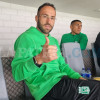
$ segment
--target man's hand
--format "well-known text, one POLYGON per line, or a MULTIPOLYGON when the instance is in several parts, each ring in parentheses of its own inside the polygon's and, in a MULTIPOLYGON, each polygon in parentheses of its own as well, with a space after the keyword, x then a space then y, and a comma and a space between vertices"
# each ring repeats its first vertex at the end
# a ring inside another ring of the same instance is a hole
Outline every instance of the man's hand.
POLYGON ((78 78, 82 80, 88 80, 82 77, 78 78))
POLYGON ((48 37, 44 37, 46 38, 46 43, 44 45, 42 50, 40 54, 35 57, 36 60, 38 64, 42 64, 43 62, 46 63, 51 61, 57 59, 57 47, 52 45, 49 45, 49 41, 48 37))

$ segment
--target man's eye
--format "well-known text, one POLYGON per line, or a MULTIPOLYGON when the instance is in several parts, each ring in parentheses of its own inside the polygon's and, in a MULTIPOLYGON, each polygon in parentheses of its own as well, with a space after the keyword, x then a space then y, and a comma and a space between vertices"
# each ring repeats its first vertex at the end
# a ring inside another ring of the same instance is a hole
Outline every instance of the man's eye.
POLYGON ((45 15, 42 16, 45 18, 47 18, 47 16, 45 15))
POLYGON ((53 20, 56 18, 52 17, 50 18, 53 20))
POLYGON ((77 23, 76 26, 79 26, 77 23))
POLYGON ((51 20, 55 20, 55 17, 51 17, 51 20))

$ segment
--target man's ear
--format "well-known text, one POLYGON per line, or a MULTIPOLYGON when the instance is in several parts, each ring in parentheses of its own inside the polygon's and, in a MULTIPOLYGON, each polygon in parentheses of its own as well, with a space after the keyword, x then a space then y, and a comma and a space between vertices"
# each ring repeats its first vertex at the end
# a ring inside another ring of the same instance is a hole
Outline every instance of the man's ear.
POLYGON ((38 22, 38 16, 36 14, 35 19, 35 21, 38 22))
POLYGON ((72 25, 70 25, 70 29, 72 29, 72 25))

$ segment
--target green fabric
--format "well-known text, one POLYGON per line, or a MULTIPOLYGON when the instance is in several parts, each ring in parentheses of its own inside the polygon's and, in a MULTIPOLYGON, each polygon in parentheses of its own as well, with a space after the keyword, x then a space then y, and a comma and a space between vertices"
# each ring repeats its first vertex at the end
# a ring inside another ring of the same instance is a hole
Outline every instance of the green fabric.
POLYGON ((79 73, 74 72, 69 66, 68 64, 65 64, 65 61, 60 52, 60 50, 59 45, 57 40, 49 35, 48 37, 50 42, 49 41, 49 45, 56 45, 58 49, 57 53, 58 59, 52 61, 48 63, 43 63, 41 67, 40 68, 35 65, 33 59, 33 57, 39 54, 42 50, 42 48, 46 41, 45 36, 44 34, 40 32, 34 27, 30 27, 27 31, 20 35, 16 41, 14 47, 15 52, 15 56, 13 60, 11 66, 12 64, 12 71, 14 79, 18 82, 19 81, 24 80, 29 88, 30 90, 30 91, 35 98, 35 100, 41 100, 51 89, 55 84, 59 82, 64 75, 66 75, 70 77, 70 78, 79 79, 77 78, 81 77, 79 73))
POLYGON ((81 50, 87 49, 86 48, 88 40, 87 36, 86 35, 86 34, 81 33, 74 35, 70 33, 66 34, 65 33, 62 37, 60 45, 60 48, 62 48, 62 44, 64 43, 73 42, 78 42, 80 45, 81 50))

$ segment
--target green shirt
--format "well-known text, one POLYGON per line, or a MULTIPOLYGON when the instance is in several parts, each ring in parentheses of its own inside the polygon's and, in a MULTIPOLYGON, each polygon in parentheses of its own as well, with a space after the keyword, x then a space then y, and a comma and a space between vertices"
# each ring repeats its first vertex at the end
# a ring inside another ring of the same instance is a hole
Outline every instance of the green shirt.
POLYGON ((62 48, 62 44, 64 43, 73 42, 78 42, 80 45, 81 50, 87 49, 86 48, 88 40, 87 36, 86 35, 86 34, 81 33, 74 35, 70 33, 66 34, 65 33, 62 37, 60 45, 60 48, 62 48))
POLYGON ((33 57, 39 54, 42 50, 42 48, 46 41, 45 36, 44 34, 39 31, 35 28, 34 27, 30 27, 27 31, 20 35, 16 41, 14 47, 15 52, 15 56, 13 60, 11 66, 12 64, 12 71, 14 79, 18 82, 19 81, 24 80, 27 85, 28 86, 31 93, 34 96, 35 100, 41 100, 51 89, 55 84, 59 82, 64 75, 66 75, 71 78, 78 79, 80 76, 81 78, 80 74, 74 71, 70 68, 68 64, 65 63, 65 61, 60 52, 60 50, 58 42, 55 38, 51 37, 51 35, 48 36, 49 40, 49 45, 56 45, 58 49, 57 53, 58 59, 52 61, 47 63, 43 63, 41 67, 40 68, 34 64, 33 57))

